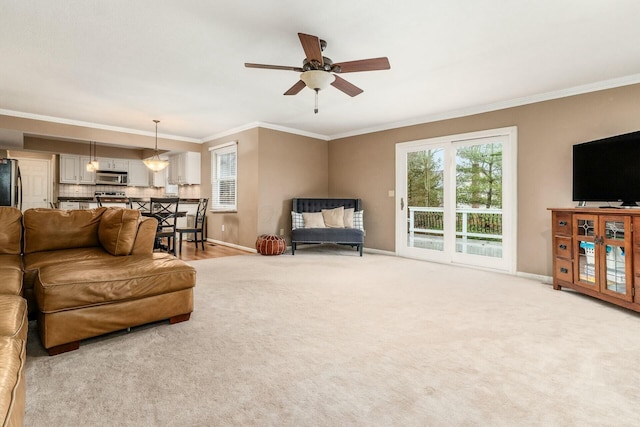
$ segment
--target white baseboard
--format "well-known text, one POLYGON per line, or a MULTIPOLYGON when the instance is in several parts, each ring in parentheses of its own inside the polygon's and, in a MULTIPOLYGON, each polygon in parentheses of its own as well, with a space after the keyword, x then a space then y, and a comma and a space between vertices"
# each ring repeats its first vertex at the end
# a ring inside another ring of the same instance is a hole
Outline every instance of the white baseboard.
POLYGON ((370 248, 365 248, 367 247, 363 248, 363 252, 366 253, 378 254, 383 255, 394 256, 398 255, 396 253, 392 251, 388 251, 370 248))
POLYGON ((224 246, 232 247, 233 248, 242 250, 254 253, 257 253, 257 250, 254 248, 245 247, 240 245, 233 244, 228 242, 221 241, 209 238, 207 238, 207 241, 213 243, 224 246))
POLYGON ((531 273, 521 272, 516 272, 516 276, 517 276, 533 280, 539 281, 546 284, 553 284, 553 278, 550 276, 540 275, 531 273))

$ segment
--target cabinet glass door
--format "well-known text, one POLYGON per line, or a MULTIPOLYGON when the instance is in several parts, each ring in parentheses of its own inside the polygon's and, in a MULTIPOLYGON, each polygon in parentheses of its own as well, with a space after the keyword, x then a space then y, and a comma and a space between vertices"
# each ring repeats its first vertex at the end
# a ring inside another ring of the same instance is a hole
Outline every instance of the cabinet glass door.
POLYGON ((600 221, 600 227, 602 231, 602 247, 605 252, 603 255, 603 264, 602 272, 600 277, 601 281, 600 292, 629 301, 632 299, 631 288, 631 264, 627 256, 630 252, 631 247, 630 230, 630 217, 603 217, 600 221))
POLYGON ((576 238, 577 264, 578 268, 574 275, 574 283, 597 290, 598 288, 598 277, 597 258, 598 248, 596 242, 596 228, 598 224, 597 217, 593 215, 574 215, 574 227, 576 238))

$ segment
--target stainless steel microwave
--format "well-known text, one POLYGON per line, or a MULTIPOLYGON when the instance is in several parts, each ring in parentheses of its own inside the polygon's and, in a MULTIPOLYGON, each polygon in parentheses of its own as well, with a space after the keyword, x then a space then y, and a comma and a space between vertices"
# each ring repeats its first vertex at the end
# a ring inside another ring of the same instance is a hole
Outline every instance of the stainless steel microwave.
POLYGON ((95 172, 95 180, 96 184, 105 185, 117 185, 126 186, 128 182, 127 172, 105 171, 99 170, 95 172))

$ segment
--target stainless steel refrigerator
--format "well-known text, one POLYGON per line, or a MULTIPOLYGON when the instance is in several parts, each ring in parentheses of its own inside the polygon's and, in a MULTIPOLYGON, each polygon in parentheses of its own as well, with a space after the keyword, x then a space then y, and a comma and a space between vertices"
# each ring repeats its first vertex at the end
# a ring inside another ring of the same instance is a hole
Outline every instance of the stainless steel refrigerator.
POLYGON ((0 159, 0 206, 9 206, 21 209, 22 201, 22 194, 20 173, 17 160, 13 159, 0 159))

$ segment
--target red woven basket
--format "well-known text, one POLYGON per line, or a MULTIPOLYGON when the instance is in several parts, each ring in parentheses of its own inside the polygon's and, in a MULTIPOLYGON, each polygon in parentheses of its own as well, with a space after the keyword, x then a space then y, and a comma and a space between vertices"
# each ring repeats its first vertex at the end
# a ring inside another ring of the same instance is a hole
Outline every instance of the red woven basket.
POLYGON ((283 254, 286 250, 286 241, 283 237, 274 235, 267 235, 265 234, 258 237, 256 241, 256 248, 257 252, 263 255, 279 255, 283 254))

